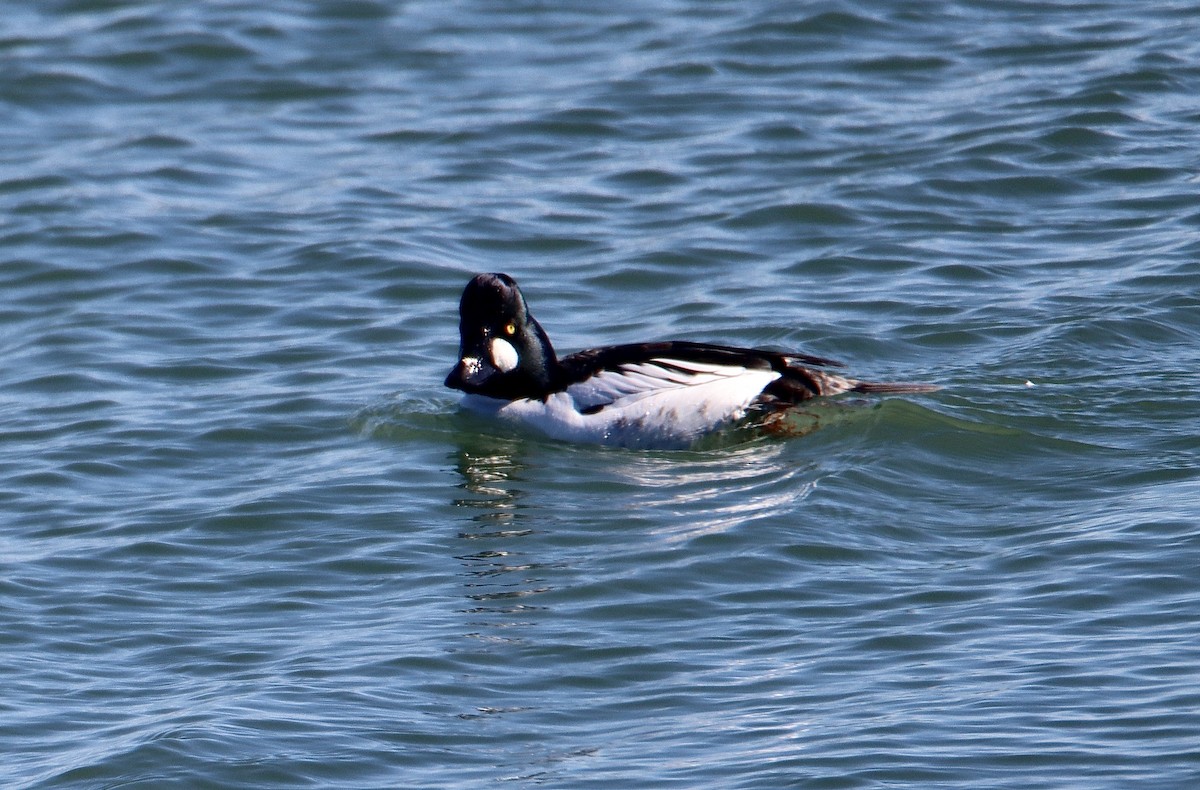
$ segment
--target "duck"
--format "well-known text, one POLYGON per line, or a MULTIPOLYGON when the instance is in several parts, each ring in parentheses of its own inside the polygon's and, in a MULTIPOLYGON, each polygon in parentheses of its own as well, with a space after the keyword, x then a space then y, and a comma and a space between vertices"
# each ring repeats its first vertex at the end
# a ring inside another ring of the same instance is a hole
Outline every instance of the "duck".
POLYGON ((513 278, 505 273, 476 274, 463 290, 459 306, 459 359, 447 376, 444 386, 462 392, 463 407, 536 431, 555 440, 637 448, 683 448, 744 418, 749 413, 772 415, 814 399, 852 393, 877 395, 930 393, 940 388, 932 384, 862 381, 826 370, 844 366, 840 361, 806 354, 679 340, 636 343, 596 347, 558 357, 544 328, 531 314, 525 296, 513 278))

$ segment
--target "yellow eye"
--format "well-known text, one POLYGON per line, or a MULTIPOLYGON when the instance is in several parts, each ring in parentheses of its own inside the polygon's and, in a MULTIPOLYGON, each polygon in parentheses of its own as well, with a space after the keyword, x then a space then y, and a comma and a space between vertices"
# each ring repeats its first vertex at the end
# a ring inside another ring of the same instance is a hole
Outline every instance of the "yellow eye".
POLYGON ((504 330, 505 334, 511 336, 515 334, 516 328, 515 324, 511 322, 505 325, 504 330))

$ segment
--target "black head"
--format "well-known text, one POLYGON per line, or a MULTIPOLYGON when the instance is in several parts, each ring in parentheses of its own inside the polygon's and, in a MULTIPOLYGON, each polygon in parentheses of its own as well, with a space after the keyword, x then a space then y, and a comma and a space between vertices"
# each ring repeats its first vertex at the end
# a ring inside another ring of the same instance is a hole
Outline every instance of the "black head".
POLYGON ((477 274, 467 285, 460 300, 460 360, 445 380, 445 386, 468 393, 508 400, 545 397, 549 392, 557 366, 556 355, 543 329, 529 313, 525 299, 514 280, 506 274, 477 274))

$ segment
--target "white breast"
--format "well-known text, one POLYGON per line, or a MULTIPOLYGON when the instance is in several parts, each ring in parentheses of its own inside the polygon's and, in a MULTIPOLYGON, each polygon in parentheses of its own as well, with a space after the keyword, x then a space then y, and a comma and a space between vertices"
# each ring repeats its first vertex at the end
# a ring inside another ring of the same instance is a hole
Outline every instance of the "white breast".
POLYGON ((657 358, 648 362, 625 365, 613 371, 604 371, 542 401, 526 399, 508 402, 474 396, 463 401, 468 406, 535 427, 553 438, 634 447, 675 447, 685 445, 702 435, 740 417, 751 401, 772 381, 780 376, 776 371, 657 358))

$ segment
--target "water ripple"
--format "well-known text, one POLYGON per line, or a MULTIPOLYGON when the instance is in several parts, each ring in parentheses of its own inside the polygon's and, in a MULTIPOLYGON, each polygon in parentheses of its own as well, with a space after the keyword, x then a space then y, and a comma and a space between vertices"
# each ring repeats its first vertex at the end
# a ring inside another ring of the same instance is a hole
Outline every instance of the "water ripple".
POLYGON ((1 128, 0 497, 0 675, 5 683, 2 776, 8 786, 479 786, 501 780, 546 786, 1187 786, 1197 769, 1195 581, 1197 340, 1195 163, 1196 9, 1187 3, 703 4, 478 7, 368 0, 151 4, 74 0, 9 8, 0 23, 1 128), (457 349, 455 301, 471 272, 512 271, 560 349, 669 337, 792 348, 847 360, 856 376, 937 381, 945 389, 925 399, 852 399, 802 410, 768 436, 736 429, 685 451, 655 453, 568 446, 522 435, 460 412, 440 382, 457 349))

